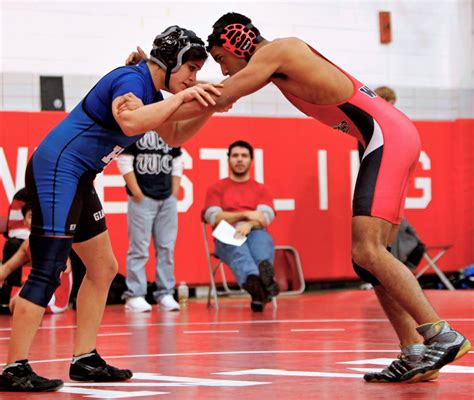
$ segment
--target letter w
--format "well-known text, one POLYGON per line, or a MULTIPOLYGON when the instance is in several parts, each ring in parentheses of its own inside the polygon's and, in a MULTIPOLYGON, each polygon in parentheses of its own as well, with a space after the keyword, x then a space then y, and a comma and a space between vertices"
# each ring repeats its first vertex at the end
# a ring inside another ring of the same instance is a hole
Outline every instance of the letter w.
POLYGON ((16 169, 16 184, 14 184, 12 176, 7 162, 5 153, 2 147, 0 147, 0 181, 2 181, 8 201, 11 202, 15 193, 20 189, 25 186, 25 174, 28 157, 28 147, 18 147, 16 169))

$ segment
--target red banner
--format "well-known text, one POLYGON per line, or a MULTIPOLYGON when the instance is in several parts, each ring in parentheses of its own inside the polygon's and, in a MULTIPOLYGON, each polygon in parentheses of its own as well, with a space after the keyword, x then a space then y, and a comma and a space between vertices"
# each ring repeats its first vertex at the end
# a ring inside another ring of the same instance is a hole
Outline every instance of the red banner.
MULTIPOLYGON (((276 243, 292 245, 299 251, 306 280, 354 278, 350 254, 351 230, 351 196, 358 164, 355 140, 328 128, 311 119, 236 117, 213 117, 197 136, 185 144, 185 173, 180 194, 179 231, 175 254, 177 279, 193 284, 209 282, 200 225, 200 213, 208 185, 227 175, 226 152, 228 144, 237 139, 247 140, 255 146, 254 176, 269 187, 275 199, 277 216, 270 229, 276 243)), ((409 188, 406 214, 409 221, 417 230, 423 241, 428 244, 454 244, 452 248, 439 263, 443 270, 456 270, 474 261, 474 134, 474 120, 459 120, 451 122, 416 122, 422 139, 422 152, 414 179, 409 188)), ((24 185, 24 173, 27 161, 36 146, 47 133, 66 114, 53 112, 30 113, 20 112, 0 112, 0 215, 5 215, 13 194, 24 185)), ((126 196, 121 177, 114 163, 96 181, 97 192, 102 196, 114 250, 120 265, 120 271, 124 273, 127 247, 126 210, 126 196)), ((151 251, 148 267, 149 280, 153 280, 154 251, 151 251)))

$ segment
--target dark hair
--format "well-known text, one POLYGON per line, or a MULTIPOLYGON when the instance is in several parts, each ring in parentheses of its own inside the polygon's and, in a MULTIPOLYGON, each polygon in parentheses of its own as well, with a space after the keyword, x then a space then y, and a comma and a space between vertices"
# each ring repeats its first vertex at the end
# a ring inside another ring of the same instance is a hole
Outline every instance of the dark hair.
POLYGON ((23 217, 25 217, 28 211, 32 211, 32 203, 28 202, 27 202, 22 206, 21 210, 23 217))
POLYGON ((194 61, 206 60, 208 56, 208 55, 204 47, 191 47, 188 51, 183 54, 182 63, 186 63, 186 62, 191 60, 194 61))
MULTIPOLYGON (((224 30, 228 25, 237 23, 241 24, 245 26, 251 23, 251 19, 241 14, 233 12, 231 12, 222 16, 214 23, 213 27, 213 31, 208 37, 208 41, 207 52, 214 46, 222 47, 223 42, 225 41, 221 38, 221 34, 224 33, 224 30)), ((260 31, 256 27, 252 26, 250 30, 255 33, 256 37, 260 37, 260 31)), ((264 39, 261 37, 260 41, 264 39)))
POLYGON ((395 91, 391 88, 387 86, 380 86, 382 87, 378 87, 374 90, 377 95, 387 101, 392 103, 392 104, 396 102, 397 99, 395 91))
POLYGON ((253 159, 253 147, 247 142, 242 140, 238 140, 229 145, 228 152, 227 154, 229 158, 231 154, 233 148, 238 147, 242 147, 248 149, 250 154, 250 158, 253 159))

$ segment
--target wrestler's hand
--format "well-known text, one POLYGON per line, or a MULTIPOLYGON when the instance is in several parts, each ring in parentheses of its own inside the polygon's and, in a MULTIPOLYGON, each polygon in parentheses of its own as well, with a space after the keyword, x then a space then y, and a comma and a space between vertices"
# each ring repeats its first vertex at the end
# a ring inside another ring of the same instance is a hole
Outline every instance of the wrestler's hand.
POLYGON ((144 105, 141 99, 135 96, 133 93, 129 92, 129 93, 119 97, 119 99, 115 104, 117 115, 126 110, 131 111, 133 111, 143 106, 145 106, 144 105))
POLYGON ((148 58, 146 54, 141 47, 137 46, 137 51, 130 53, 125 62, 125 65, 135 65, 141 61, 143 60, 147 62, 148 58))
POLYGON ((250 232, 252 228, 252 226, 250 223, 246 222, 240 224, 236 227, 236 231, 234 235, 234 236, 236 239, 240 239, 246 237, 250 232))
POLYGON ((177 96, 181 96, 184 103, 190 102, 196 100, 202 105, 206 107, 210 104, 211 105, 217 105, 211 94, 216 96, 220 96, 221 94, 218 88, 223 87, 223 85, 219 83, 218 84, 206 83, 199 83, 188 88, 176 94, 177 96))

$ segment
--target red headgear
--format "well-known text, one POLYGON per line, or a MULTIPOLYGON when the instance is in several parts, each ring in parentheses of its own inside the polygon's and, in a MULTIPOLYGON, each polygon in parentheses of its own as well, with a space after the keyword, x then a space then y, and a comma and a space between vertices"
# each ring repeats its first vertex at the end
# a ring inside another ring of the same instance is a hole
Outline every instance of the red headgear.
POLYGON ((237 23, 228 25, 224 28, 224 32, 219 37, 225 41, 222 45, 223 48, 229 51, 237 57, 249 60, 256 48, 256 44, 261 40, 261 37, 256 35, 251 29, 254 25, 250 24, 245 26, 242 24, 237 23))

